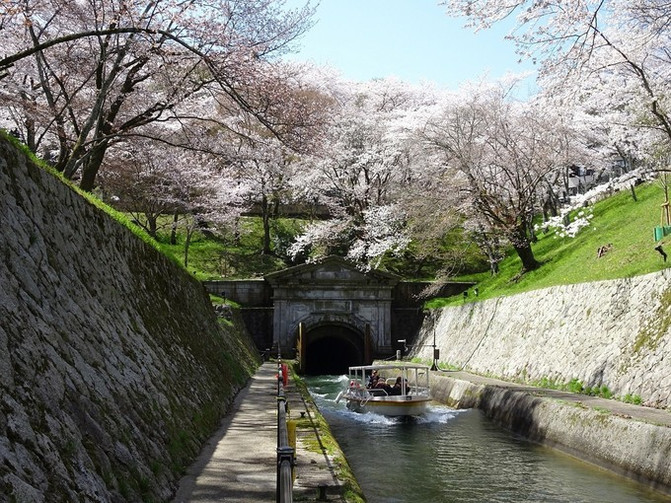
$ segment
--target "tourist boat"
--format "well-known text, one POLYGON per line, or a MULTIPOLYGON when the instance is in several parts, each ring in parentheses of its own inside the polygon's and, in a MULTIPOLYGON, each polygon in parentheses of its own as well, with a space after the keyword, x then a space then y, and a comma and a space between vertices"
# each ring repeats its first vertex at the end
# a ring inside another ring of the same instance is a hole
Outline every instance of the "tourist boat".
POLYGON ((336 402, 344 399, 349 410, 360 412, 370 412, 387 416, 415 416, 426 412, 430 401, 429 390, 429 366, 414 364, 399 363, 393 364, 358 366, 349 367, 349 377, 347 387, 336 397, 336 402), (377 375, 377 384, 372 383, 377 375))

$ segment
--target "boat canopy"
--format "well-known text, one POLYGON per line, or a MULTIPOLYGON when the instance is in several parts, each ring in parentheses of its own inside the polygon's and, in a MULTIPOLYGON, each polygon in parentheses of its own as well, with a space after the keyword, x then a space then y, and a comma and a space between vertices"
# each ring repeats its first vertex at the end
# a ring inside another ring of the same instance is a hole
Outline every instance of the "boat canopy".
POLYGON ((355 366, 349 367, 351 373, 353 371, 382 370, 387 370, 410 369, 429 370, 429 366, 426 365, 401 362, 397 364, 366 365, 362 366, 355 366))

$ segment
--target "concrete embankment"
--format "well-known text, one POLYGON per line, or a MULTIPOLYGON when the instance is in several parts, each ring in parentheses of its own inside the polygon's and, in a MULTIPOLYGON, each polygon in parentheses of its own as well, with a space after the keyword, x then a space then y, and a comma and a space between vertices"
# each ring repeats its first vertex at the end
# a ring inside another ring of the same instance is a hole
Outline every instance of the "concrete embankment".
POLYGON ((562 451, 648 485, 663 493, 671 494, 671 414, 663 410, 633 405, 595 397, 520 385, 486 378, 463 372, 431 372, 431 391, 433 399, 457 408, 477 408, 498 424, 529 439, 558 449, 562 451))
POLYGON ((671 349, 671 268, 659 272, 632 278, 560 286, 433 310, 425 320, 412 354, 429 361, 434 340, 440 351, 440 360, 467 371, 512 381, 532 383, 543 380, 566 383, 574 379, 589 387, 606 387, 615 396, 639 396, 644 404, 660 408, 671 408, 671 359, 667 357, 671 349))

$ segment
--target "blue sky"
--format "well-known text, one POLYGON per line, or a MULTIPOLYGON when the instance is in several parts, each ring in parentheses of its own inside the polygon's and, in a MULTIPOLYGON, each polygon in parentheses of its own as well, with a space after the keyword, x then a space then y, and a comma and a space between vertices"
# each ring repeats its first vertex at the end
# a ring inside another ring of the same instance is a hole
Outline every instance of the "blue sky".
MULTIPOLYGON (((413 83, 424 81, 434 82, 440 86, 455 89, 463 82, 485 76, 489 80, 494 80, 509 72, 518 73, 534 69, 530 62, 518 63, 519 57, 515 52, 513 43, 503 39, 509 27, 501 26, 476 33, 464 27, 464 20, 447 17, 443 7, 437 6, 437 0, 321 0, 316 16, 317 23, 298 43, 299 53, 291 55, 291 59, 311 61, 320 65, 329 65, 339 70, 346 79, 361 81, 379 77, 395 76, 402 80, 413 83)), ((303 5, 299 0, 289 0, 288 6, 303 5)))

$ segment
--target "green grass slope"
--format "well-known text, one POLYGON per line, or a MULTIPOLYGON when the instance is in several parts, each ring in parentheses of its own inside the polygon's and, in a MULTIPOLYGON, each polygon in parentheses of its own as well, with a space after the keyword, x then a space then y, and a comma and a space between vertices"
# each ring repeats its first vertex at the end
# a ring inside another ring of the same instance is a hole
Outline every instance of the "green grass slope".
MULTIPOLYGON (((263 234, 260 219, 255 217, 243 217, 239 219, 237 236, 229 232, 217 236, 197 231, 193 235, 188 248, 188 271, 199 280, 236 279, 256 278, 288 267, 278 256, 261 254, 261 247, 263 234)), ((185 251, 185 234, 178 231, 176 244, 170 244, 169 225, 164 225, 165 230, 159 231, 157 245, 163 253, 184 265, 185 251)), ((288 227, 297 225, 288 219, 279 219, 276 226, 288 227)))
MULTIPOLYGON (((570 284, 635 276, 650 273, 671 266, 671 235, 656 244, 653 237, 653 229, 660 224, 661 205, 664 200, 663 191, 659 183, 647 183, 636 188, 636 201, 630 191, 623 191, 588 208, 593 214, 590 225, 580 230, 575 237, 561 237, 553 230, 538 235, 538 240, 532 247, 536 258, 543 264, 540 268, 515 279, 521 268, 521 262, 511 251, 500 265, 500 273, 495 276, 485 273, 458 279, 476 281, 480 300, 563 284, 570 284), (666 263, 655 248, 658 244, 662 244, 669 257, 666 263), (597 256, 599 247, 613 245, 602 257, 597 256)), ((437 307, 476 300, 471 290, 467 299, 460 298, 438 299, 429 302, 428 307, 437 307)))

